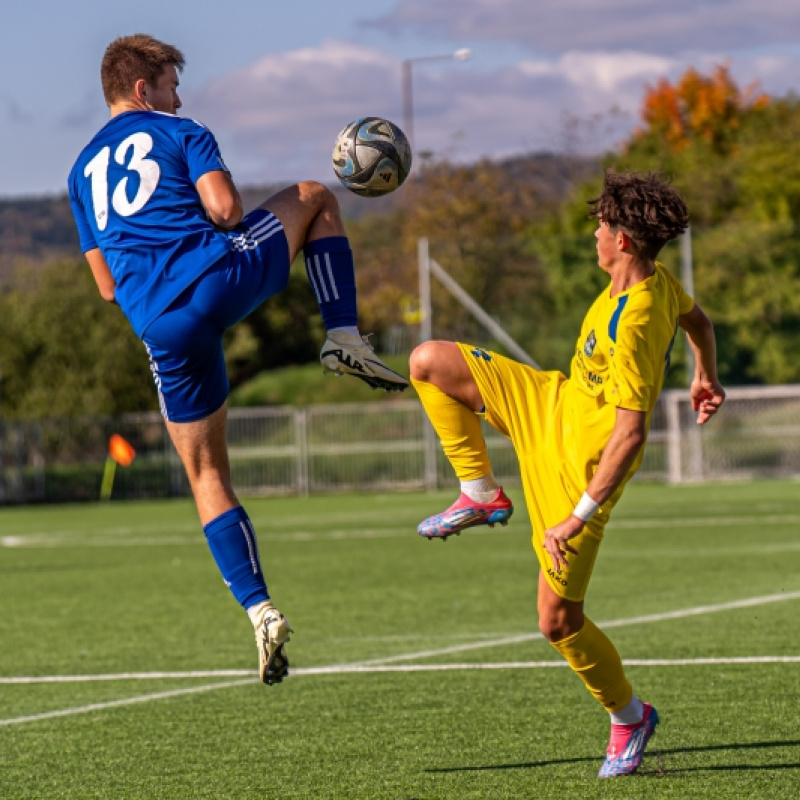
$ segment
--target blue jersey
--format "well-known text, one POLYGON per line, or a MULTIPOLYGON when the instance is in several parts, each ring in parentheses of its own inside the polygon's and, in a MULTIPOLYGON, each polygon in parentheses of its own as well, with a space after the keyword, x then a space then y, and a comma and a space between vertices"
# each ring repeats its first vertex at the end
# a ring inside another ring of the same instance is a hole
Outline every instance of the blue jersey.
POLYGON ((140 338, 149 324, 203 273, 231 249, 230 239, 209 222, 194 183, 206 172, 226 169, 213 135, 204 126, 192 120, 158 112, 134 110, 112 117, 81 153, 69 175, 69 195, 78 230, 82 253, 99 247, 115 281, 115 298, 140 338))

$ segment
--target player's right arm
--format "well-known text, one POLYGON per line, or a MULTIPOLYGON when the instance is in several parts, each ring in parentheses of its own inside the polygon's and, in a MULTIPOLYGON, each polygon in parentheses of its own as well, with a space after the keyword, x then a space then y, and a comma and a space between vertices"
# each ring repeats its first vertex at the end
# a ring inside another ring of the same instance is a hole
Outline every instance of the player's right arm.
MULTIPOLYGON (((595 507, 600 506, 608 500, 624 480, 647 438, 647 416, 645 412, 617 407, 614 427, 608 442, 604 449, 597 468, 586 489, 586 494, 594 503, 595 507)), ((556 525, 546 530, 543 546, 550 556, 555 569, 559 570, 567 565, 567 552, 577 556, 578 551, 567 543, 582 531, 586 523, 586 519, 578 515, 578 507, 575 512, 556 525)))
POLYGON ((107 263, 99 247, 85 251, 85 256, 91 270, 101 296, 105 300, 111 303, 115 303, 115 282, 107 263))
POLYGON ((717 375, 716 342, 713 325, 699 305, 695 304, 689 312, 679 316, 679 325, 686 333, 689 344, 694 354, 695 368, 690 393, 694 410, 698 412, 697 423, 704 424, 715 414, 725 399, 725 391, 719 382, 717 375))
POLYGON ((196 187, 211 222, 219 228, 229 231, 237 226, 243 217, 243 206, 241 197, 229 173, 223 170, 212 170, 200 176, 196 183, 196 187))

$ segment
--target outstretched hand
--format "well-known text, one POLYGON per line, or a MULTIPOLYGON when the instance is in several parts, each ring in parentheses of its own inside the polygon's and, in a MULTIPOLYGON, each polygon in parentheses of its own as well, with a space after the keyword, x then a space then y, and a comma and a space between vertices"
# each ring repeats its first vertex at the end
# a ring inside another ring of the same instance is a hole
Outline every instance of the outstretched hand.
POLYGON ((693 409, 698 413, 697 424, 701 425, 707 422, 717 411, 725 400, 725 390, 717 380, 704 380, 694 379, 690 391, 693 409))
POLYGON ((578 551, 568 544, 568 540, 572 539, 582 531, 585 523, 573 514, 566 519, 553 527, 546 530, 543 544, 544 548, 550 556, 555 570, 559 572, 562 567, 567 567, 566 553, 577 555, 578 551))

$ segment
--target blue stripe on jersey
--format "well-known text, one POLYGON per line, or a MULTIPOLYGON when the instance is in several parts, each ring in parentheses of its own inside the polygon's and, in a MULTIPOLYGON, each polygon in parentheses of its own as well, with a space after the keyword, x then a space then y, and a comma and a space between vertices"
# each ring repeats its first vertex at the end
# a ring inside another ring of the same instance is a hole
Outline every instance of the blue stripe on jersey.
POLYGON ((610 320, 608 333, 611 340, 616 343, 617 330, 620 318, 629 298, 629 295, 624 295, 619 298, 617 307, 612 315, 610 320))

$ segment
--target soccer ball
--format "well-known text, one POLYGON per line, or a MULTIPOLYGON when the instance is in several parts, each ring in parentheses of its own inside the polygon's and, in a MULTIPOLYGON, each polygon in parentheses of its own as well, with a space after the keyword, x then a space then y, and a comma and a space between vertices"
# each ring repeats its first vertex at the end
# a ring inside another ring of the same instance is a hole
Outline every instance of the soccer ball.
POLYGON ((376 117, 363 117, 347 125, 338 135, 332 155, 333 169, 342 184, 356 194, 367 197, 376 197, 390 193, 402 185, 410 172, 412 157, 409 142, 399 127, 387 120, 376 117))

